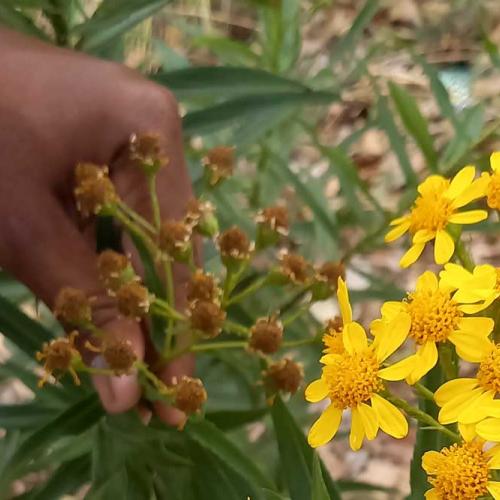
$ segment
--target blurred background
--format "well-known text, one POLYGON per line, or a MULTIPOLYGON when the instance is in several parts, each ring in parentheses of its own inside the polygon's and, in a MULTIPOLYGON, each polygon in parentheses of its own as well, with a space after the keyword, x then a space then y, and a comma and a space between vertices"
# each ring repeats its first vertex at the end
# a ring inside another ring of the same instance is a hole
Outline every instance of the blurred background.
MULTIPOLYGON (((389 220, 406 209, 414 199, 417 182, 431 173, 452 174, 469 162, 486 171, 490 152, 500 147, 500 2, 493 0, 310 0, 253 0, 113 1, 75 0, 55 1, 1 0, 0 21, 20 31, 108 59, 121 61, 171 89, 178 98, 183 116, 187 155, 195 188, 200 188, 201 170, 200 159, 208 148, 221 144, 235 145, 238 158, 237 173, 212 195, 223 228, 236 223, 251 234, 254 214, 258 209, 284 200, 289 208, 293 228, 286 245, 314 262, 343 259, 347 266, 347 281, 352 291, 355 317, 366 325, 375 318, 382 300, 401 299, 423 268, 434 269, 430 257, 408 270, 398 269, 403 247, 384 245, 383 238, 389 220)), ((349 492, 345 498, 404 498, 408 491, 414 433, 398 442, 384 435, 353 453, 345 439, 337 439, 319 451, 331 473, 348 491, 351 480, 370 482, 382 491, 349 492)), ((198 368, 209 392, 208 411, 217 412, 256 408, 254 369, 242 355, 224 354, 202 357, 198 368)), ((19 425, 19 416, 2 409, 33 398, 29 383, 14 368, 26 360, 4 339, 0 338, 0 429, 19 425)), ((277 454, 266 419, 231 431, 233 439, 265 466, 273 469, 277 454)), ((481 223, 469 240, 475 259, 499 265, 498 220, 481 223)), ((24 310, 51 325, 52 318, 21 285, 1 274, 0 293, 22 305, 24 310)), ((333 299, 315 305, 308 315, 295 322, 291 336, 315 331, 337 311, 333 299)), ((270 289, 264 299, 246 301, 240 312, 242 322, 268 312, 268 304, 284 308, 296 299, 270 289)), ((291 354, 305 363, 307 381, 318 375, 319 345, 291 354)), ((305 430, 315 416, 298 393, 288 404, 305 430)), ((206 268, 218 272, 220 266, 210 245, 205 250, 206 268)), ((24 424, 28 429, 51 416, 51 405, 24 424)), ((39 475, 16 482, 16 493, 23 493, 39 475)), ((262 270, 272 255, 262 256, 262 270)))

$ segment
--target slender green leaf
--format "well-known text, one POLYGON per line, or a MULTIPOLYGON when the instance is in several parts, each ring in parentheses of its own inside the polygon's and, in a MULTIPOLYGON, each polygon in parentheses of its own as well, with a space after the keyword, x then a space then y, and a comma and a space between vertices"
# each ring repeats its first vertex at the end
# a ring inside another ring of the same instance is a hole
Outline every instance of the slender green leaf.
POLYGON ((377 485, 359 481, 349 480, 343 480, 341 479, 337 481, 338 488, 343 492, 360 491, 376 491, 383 492, 389 494, 394 494, 398 491, 393 488, 389 488, 377 485))
POLYGON ((300 82, 282 77, 260 69, 240 67, 209 66, 182 69, 175 71, 159 73, 150 77, 155 81, 166 86, 180 99, 207 97, 212 98, 226 99, 243 95, 257 95, 284 92, 289 93, 293 92, 302 93, 310 90, 300 82))
POLYGON ((0 296, 0 331, 12 342, 30 357, 34 357, 35 353, 39 350, 44 342, 48 342, 55 337, 52 333, 38 322, 30 318, 19 310, 16 306, 6 299, 0 296))
POLYGON ((391 82, 389 85, 391 96, 398 111, 402 121, 407 130, 412 136, 426 158, 429 169, 433 172, 437 172, 437 167, 438 157, 434 147, 433 139, 429 132, 426 120, 421 113, 414 98, 404 89, 391 82))
POLYGON ((15 9, 14 6, 6 5, 3 1, 0 7, 0 25, 5 25, 19 32, 45 40, 49 40, 49 37, 40 29, 36 26, 32 19, 23 13, 15 9))
POLYGON ((266 500, 290 500, 289 498, 270 490, 265 489, 261 490, 264 492, 266 500))
POLYGON ((312 482, 312 487, 311 500, 331 500, 326 487, 324 480, 320 462, 317 454, 314 454, 313 459, 312 482))
POLYGON ((32 429, 43 424, 52 418, 57 411, 52 408, 46 408, 37 403, 30 403, 32 402, 24 404, 6 405, 0 405, 0 428, 8 429, 17 429, 21 430, 32 429))
POLYGON ((234 429, 257 420, 261 418, 267 414, 269 408, 260 408, 256 409, 245 410, 237 411, 239 410, 233 411, 230 410, 226 411, 215 411, 206 413, 205 418, 214 424, 220 429, 226 431, 234 429))
POLYGON ((256 464, 233 444, 223 432, 210 422, 203 420, 191 420, 187 425, 185 431, 193 440, 214 454, 229 467, 233 469, 249 480, 251 484, 257 487, 273 489, 273 483, 260 469, 256 464))
POLYGON ((170 2, 170 0, 104 0, 97 9, 92 18, 76 27, 74 31, 82 36, 78 44, 78 48, 84 51, 91 52, 101 48, 118 38, 139 23, 151 16, 170 2))
POLYGON ((193 45, 199 47, 203 47, 208 49, 214 53, 223 64, 230 65, 237 65, 254 66, 259 63, 259 56, 251 50, 251 48, 246 44, 226 37, 206 36, 201 36, 193 39, 193 45))

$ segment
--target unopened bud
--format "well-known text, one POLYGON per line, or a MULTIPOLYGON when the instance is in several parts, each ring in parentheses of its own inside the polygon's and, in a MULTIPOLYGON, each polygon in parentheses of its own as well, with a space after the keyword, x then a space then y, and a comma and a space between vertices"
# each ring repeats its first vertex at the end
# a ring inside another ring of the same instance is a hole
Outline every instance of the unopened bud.
POLYGON ((188 415, 195 413, 199 413, 203 405, 207 399, 207 393, 201 380, 197 378, 192 378, 184 375, 173 387, 174 389, 174 406, 181 411, 188 415))
POLYGON ((159 240, 159 248, 175 260, 182 261, 186 261, 189 257, 191 249, 191 239, 192 231, 190 226, 185 221, 167 220, 162 222, 160 229, 159 240))
POLYGON ((235 226, 233 226, 220 234, 217 241, 223 263, 227 267, 235 267, 249 259, 254 248, 253 244, 242 230, 235 226))
POLYGON ((264 382, 270 391, 275 392, 280 391, 287 393, 294 394, 299 388, 303 380, 304 374, 302 365, 288 358, 285 358, 271 365, 264 373, 264 382))
POLYGON ((223 180, 229 177, 233 174, 235 165, 235 160, 234 147, 222 146, 218 146, 208 151, 202 161, 202 163, 206 169, 208 182, 213 187, 223 180))
POLYGON ((341 262, 326 262, 317 269, 314 278, 314 282, 312 288, 313 300, 325 300, 334 294, 337 289, 337 286, 339 277, 345 278, 345 265, 341 262))
POLYGON ((107 167, 92 166, 91 164, 80 164, 75 172, 76 184, 74 192, 77 208, 84 217, 104 213, 112 208, 118 200, 118 197, 113 184, 109 178, 107 167))
POLYGON ((311 266, 305 259, 303 256, 286 251, 282 251, 279 255, 279 267, 272 272, 271 281, 281 284, 289 283, 298 284, 306 284, 310 277, 311 271, 311 266))
POLYGON ((129 146, 129 156, 133 164, 145 171, 146 174, 151 175, 156 174, 161 167, 166 165, 169 163, 169 159, 162 152, 158 134, 144 133, 142 134, 132 134, 129 146))
POLYGON ((264 248, 277 243, 280 237, 288 235, 289 228, 288 213, 285 207, 277 205, 265 208, 260 211, 256 217, 256 221, 258 225, 256 243, 257 248, 264 248))
POLYGON ((188 202, 185 220, 187 224, 191 226, 197 233, 212 238, 218 233, 219 229, 218 221, 214 214, 216 208, 208 201, 201 200, 193 198, 188 202))
POLYGON ((70 287, 65 287, 59 291, 55 299, 54 306, 54 315, 64 326, 69 327, 84 326, 91 322, 92 316, 92 312, 90 300, 82 290, 70 287))
POLYGON ((108 367, 117 375, 124 375, 130 373, 137 359, 135 352, 133 351, 131 342, 127 340, 113 340, 105 343, 102 349, 102 355, 108 367))
POLYGON ((280 348, 283 337, 283 327, 280 321, 273 317, 267 318, 260 318, 250 330, 250 334, 249 347, 254 350, 259 351, 265 354, 271 354, 276 352, 280 348))
POLYGON ((200 269, 197 269, 191 276, 187 286, 187 298, 188 302, 193 303, 200 301, 216 302, 219 299, 221 292, 213 275, 204 272, 200 269))
POLYGON ((122 315, 138 320, 148 313, 150 305, 150 295, 148 289, 139 283, 137 282, 130 282, 121 286, 116 293, 117 304, 119 310, 122 315))
POLYGON ((191 309, 191 326, 192 328, 201 332, 207 337, 212 338, 216 337, 221 331, 223 323, 226 317, 226 314, 217 303, 206 301, 197 301, 191 309))
POLYGON ((127 256, 111 250, 105 250, 99 254, 97 261, 98 274, 101 281, 107 290, 114 292, 124 284, 134 280, 136 277, 135 273, 127 256))

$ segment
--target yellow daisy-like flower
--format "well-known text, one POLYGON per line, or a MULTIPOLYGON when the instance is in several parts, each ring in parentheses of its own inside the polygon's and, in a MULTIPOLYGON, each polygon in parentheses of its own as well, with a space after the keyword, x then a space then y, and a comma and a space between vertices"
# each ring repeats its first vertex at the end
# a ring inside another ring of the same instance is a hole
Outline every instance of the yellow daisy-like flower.
POLYGON ((500 345, 487 340, 481 347, 482 354, 475 377, 471 378, 459 378, 446 382, 434 393, 435 401, 441 408, 438 418, 443 425, 457 422, 464 424, 472 424, 480 421, 488 417, 500 417, 500 399, 495 399, 500 393, 500 345))
POLYGON ((481 177, 487 183, 485 193, 488 206, 493 209, 500 210, 500 152, 493 152, 490 157, 490 164, 492 169, 492 173, 483 173, 481 177))
POLYGON ((468 305, 463 307, 463 311, 469 314, 474 314, 486 308, 494 302, 500 295, 500 268, 496 268, 490 265, 484 265, 476 266, 471 273, 461 266, 456 264, 448 263, 440 274, 441 281, 451 288, 458 290, 454 295, 454 299, 468 305))
POLYGON ((480 178, 474 181, 475 171, 474 166, 467 166, 460 170, 451 181, 441 176, 435 175, 429 177, 417 187, 419 195, 416 199, 410 213, 395 219, 390 224, 393 228, 385 236, 385 242, 392 242, 408 232, 412 237, 412 245, 400 260, 400 265, 405 268, 411 265, 419 258, 428 242, 434 239, 434 256, 436 264, 444 264, 449 261, 455 250, 454 240, 447 230, 448 224, 474 224, 487 218, 487 212, 483 210, 470 210, 459 213, 458 209, 485 195, 485 187, 488 179, 480 178))
POLYGON ((325 346, 324 353, 327 354, 341 354, 344 350, 342 337, 342 333, 345 326, 352 322, 352 309, 349 298, 347 287, 345 281, 339 276, 337 287, 337 298, 340 310, 341 316, 337 316, 329 321, 326 326, 325 332, 323 335, 322 340, 325 346))
MULTIPOLYGON (((324 365, 320 379, 314 381, 307 387, 305 395, 308 402, 318 402, 328 398, 330 403, 310 429, 307 442, 314 448, 327 443, 334 437, 340 425, 344 410, 351 409, 351 419, 350 445, 353 450, 359 450, 365 437, 370 440, 375 438, 379 429, 396 438, 404 438, 408 432, 408 424, 403 414, 380 394, 384 389, 384 382, 388 368, 383 368, 382 363, 404 342, 405 336, 381 334, 376 343, 369 343, 363 327, 354 321, 344 325, 342 337, 345 351, 338 354, 326 354, 321 361, 324 365)), ((409 322, 408 314, 403 313, 396 316, 390 325, 391 331, 402 331, 409 322)), ((389 379, 394 380, 390 372, 389 379)))
POLYGON ((477 437, 473 431, 467 426, 460 426, 460 431, 464 438, 463 442, 444 448, 440 451, 427 451, 422 458, 422 466, 428 475, 428 481, 433 487, 425 493, 426 500, 475 500, 490 495, 496 500, 500 500, 500 482, 491 480, 491 471, 500 469, 500 445, 496 445, 489 449, 484 449, 485 441, 477 437))
POLYGON ((439 280, 434 273, 427 271, 418 278, 415 291, 408 294, 407 298, 400 302, 386 302, 382 308, 382 319, 374 321, 372 325, 372 331, 378 339, 380 329, 387 321, 391 321, 395 316, 402 312, 407 313, 411 319, 406 335, 415 342, 417 350, 415 354, 397 363, 391 367, 395 376, 403 375, 409 384, 414 384, 429 371, 434 367, 438 359, 437 344, 449 341, 454 344, 458 355, 466 361, 475 362, 480 362, 490 343, 488 336, 492 331, 494 324, 492 319, 484 317, 465 317, 464 305, 454 297, 452 288, 443 280, 439 280))

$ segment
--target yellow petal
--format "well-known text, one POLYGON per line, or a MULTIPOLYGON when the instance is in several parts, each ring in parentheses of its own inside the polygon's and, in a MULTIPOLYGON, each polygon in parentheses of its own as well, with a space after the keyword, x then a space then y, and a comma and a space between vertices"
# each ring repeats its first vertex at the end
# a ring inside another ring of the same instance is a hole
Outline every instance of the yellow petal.
POLYGON ((466 361, 473 362, 480 362, 490 353, 494 346, 492 342, 487 338, 481 335, 459 331, 451 334, 448 338, 455 346, 458 355, 466 361))
POLYGON ((405 305, 401 302, 397 301, 387 301, 382 305, 381 309, 381 313, 383 318, 389 320, 393 319, 396 315, 402 311, 405 311, 406 309, 405 305))
POLYGON ((408 251, 404 254, 399 263, 402 268, 406 268, 413 264, 420 256, 424 249, 426 243, 421 243, 419 244, 413 244, 408 251))
POLYGON ((334 354, 330 353, 331 354, 326 354, 321 357, 320 360, 321 363, 326 365, 331 364, 337 363, 338 361, 342 359, 342 356, 338 354, 334 354))
POLYGON ((334 437, 339 428, 342 416, 342 411, 331 404, 321 415, 312 426, 308 435, 308 441, 311 447, 316 447, 324 445, 334 437))
POLYGON ((471 185, 452 202, 452 208, 459 208, 464 206, 476 199, 480 198, 484 196, 489 182, 489 176, 483 174, 480 178, 476 179, 471 185))
POLYGON ((498 171, 500 168, 500 152, 493 152, 490 156, 490 164, 493 171, 498 171))
POLYGON ((418 381, 436 365, 438 358, 438 353, 436 345, 434 342, 427 342, 422 346, 420 347, 415 355, 416 358, 414 368, 406 380, 411 385, 415 384, 418 381))
POLYGON ((451 380, 445 383, 436 390, 434 394, 434 398, 436 402, 439 406, 442 406, 457 396, 471 391, 478 386, 478 382, 476 378, 456 378, 458 379, 451 380))
POLYGON ((348 353, 353 354, 353 353, 362 352, 366 350, 368 346, 367 337, 364 329, 359 323, 355 322, 351 322, 344 326, 343 335, 343 340, 344 346, 348 353))
POLYGON ((463 437, 466 442, 470 442, 474 440, 477 436, 475 429, 475 424, 464 424, 459 422, 458 424, 458 428, 461 436, 463 437))
POLYGON ((351 414, 351 430, 349 440, 351 448, 355 451, 359 450, 361 448, 365 434, 362 418, 357 408, 353 408, 351 414))
POLYGON ((431 489, 426 491, 425 494, 425 499, 428 500, 441 500, 441 499, 437 492, 435 488, 431 488, 431 489))
POLYGON ((412 239, 412 243, 425 243, 431 240, 435 237, 435 231, 427 230, 423 229, 425 230, 418 230, 414 235, 412 239))
POLYGON ((500 442, 500 418, 488 418, 476 424, 476 433, 482 438, 488 441, 496 442, 500 442))
POLYGON ((376 437, 379 428, 378 423, 378 418, 377 414, 373 408, 369 406, 364 403, 358 405, 357 409, 359 412, 363 425, 365 434, 368 440, 372 440, 376 437))
POLYGON ((437 277, 433 272, 429 271, 425 271, 424 273, 420 275, 416 282, 416 286, 415 287, 416 291, 431 291, 433 292, 438 290, 438 281, 437 277))
POLYGON ((455 199, 467 189, 471 184, 475 176, 475 166, 470 166, 463 167, 453 178, 448 189, 446 190, 445 195, 450 199, 455 199))
POLYGON ((337 297, 340 309, 343 322, 344 326, 352 321, 352 311, 351 306, 349 300, 348 290, 345 281, 339 276, 338 281, 337 297))
POLYGON ((489 335, 492 331, 494 327, 494 320, 490 318, 484 317, 465 317, 460 319, 458 326, 458 328, 460 331, 472 333, 485 337, 489 335))
POLYGON ((439 273, 441 283, 442 282, 445 282, 449 287, 455 289, 460 288, 464 284, 469 282, 473 277, 472 273, 471 273, 460 265, 452 263, 448 263, 444 266, 444 270, 439 273))
POLYGON ((490 458, 488 464, 489 468, 492 469, 500 469, 500 444, 496 444, 496 445, 489 449, 486 453, 490 458))
POLYGON ((469 392, 456 396, 445 404, 441 409, 438 416, 439 422, 445 425, 451 423, 457 422, 460 413, 475 403, 476 400, 484 393, 483 389, 479 387, 469 392))
POLYGON ((443 230, 439 230, 436 235, 434 246, 434 256, 436 264, 444 264, 448 262, 454 252, 455 246, 454 242, 452 238, 447 231, 443 230))
POLYGON ((488 492, 490 493, 494 500, 500 500, 500 482, 493 481, 489 481, 487 485, 488 492))
POLYGON ((408 230, 410 226, 410 222, 409 221, 405 221, 392 229, 385 235, 384 240, 386 243, 394 241, 399 238, 408 231, 408 230))
POLYGON ((443 177, 439 175, 431 175, 426 178, 422 183, 418 185, 417 189, 420 194, 424 196, 427 195, 433 195, 437 191, 443 191, 449 186, 449 181, 443 177))
POLYGON ((491 391, 486 391, 476 399, 475 399, 473 404, 465 408, 458 416, 458 421, 464 424, 473 424, 487 417, 492 417, 497 415, 491 415, 490 411, 498 413, 500 410, 500 400, 496 406, 493 401, 494 393, 491 391))
POLYGON ((371 399, 372 406, 378 417, 378 425, 384 432, 398 439, 400 439, 406 436, 408 432, 408 423, 406 419, 399 409, 397 408, 391 403, 377 394, 374 394, 371 399))
POLYGON ((313 403, 318 402, 324 399, 328 396, 328 387, 325 382, 322 378, 314 381, 308 385, 305 391, 305 397, 307 401, 313 403))
POLYGON ((432 450, 424 453, 422 457, 422 467, 426 473, 431 475, 434 474, 439 465, 443 458, 441 454, 436 451, 432 450))
POLYGON ((471 210, 469 211, 461 212, 453 214, 448 218, 448 222, 455 224, 473 224, 484 220, 488 217, 488 213, 484 210, 471 210))
POLYGON ((467 314, 475 314, 487 308, 495 299, 497 298, 492 296, 492 300, 488 300, 484 302, 480 302, 476 304, 464 305, 463 305, 459 307, 460 311, 461 311, 467 314))
POLYGON ((384 380, 391 381, 402 380, 406 378, 412 373, 415 368, 415 364, 419 361, 416 355, 412 355, 386 368, 381 369, 378 373, 378 377, 384 380))
POLYGON ((405 312, 401 312, 391 321, 387 325, 387 329, 383 329, 377 338, 376 355, 379 362, 382 362, 396 351, 403 343, 406 339, 411 326, 411 318, 409 314, 405 312))

